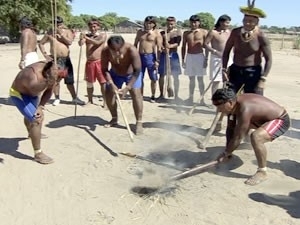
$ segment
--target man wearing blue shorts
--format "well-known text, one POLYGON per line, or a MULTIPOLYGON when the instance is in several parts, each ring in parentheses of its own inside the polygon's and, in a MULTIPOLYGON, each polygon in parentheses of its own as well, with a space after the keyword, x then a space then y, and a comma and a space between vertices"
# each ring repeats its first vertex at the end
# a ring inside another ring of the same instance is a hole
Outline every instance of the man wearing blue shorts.
POLYGON ((125 43, 123 37, 118 35, 119 36, 111 36, 107 42, 107 46, 103 49, 101 58, 102 58, 101 66, 102 68, 102 72, 106 77, 107 82, 106 93, 105 95, 108 108, 112 116, 112 120, 104 126, 107 128, 118 124, 117 105, 115 95, 116 93, 120 93, 124 97, 129 90, 132 100, 134 112, 136 119, 136 128, 135 132, 137 136, 143 132, 142 120, 143 102, 142 91, 141 93, 142 84, 141 61, 140 56, 137 50, 133 45, 129 43, 125 43), (126 86, 122 87, 125 82, 126 86), (109 65, 112 67, 109 70, 109 65))
POLYGON ((21 113, 23 114, 24 118, 24 122, 32 142, 32 144, 34 151, 34 160, 42 164, 49 164, 53 162, 53 159, 47 156, 41 149, 41 133, 42 123, 44 118, 43 111, 44 106, 48 101, 52 95, 52 91, 57 79, 57 68, 52 61, 46 62, 41 61, 32 64, 26 67, 18 73, 11 87, 9 92, 11 100, 16 106, 21 113))
POLYGON ((160 76, 159 81, 160 94, 159 99, 163 99, 164 97, 164 79, 166 74, 168 75, 172 75, 174 80, 174 90, 175 100, 178 101, 179 99, 178 95, 179 89, 179 75, 182 73, 179 58, 178 52, 177 51, 179 46, 182 39, 182 34, 181 30, 176 28, 176 18, 171 16, 166 19, 167 25, 167 34, 165 34, 166 32, 161 30, 161 34, 163 38, 163 50, 160 56, 160 61, 159 65, 158 72, 160 76), (166 56, 167 54, 170 59, 170 64, 171 74, 167 74, 167 65, 166 56))
MULTIPOLYGON (((156 27, 156 22, 155 17, 151 16, 147 16, 144 21, 144 29, 138 30, 135 39, 134 44, 138 49, 141 59, 142 66, 141 70, 144 78, 144 74, 147 69, 151 83, 151 102, 155 102, 155 97, 156 85, 158 78, 157 74, 157 70, 159 65, 160 54, 162 45, 162 38, 160 33, 156 27)), ((142 83, 142 95, 143 93, 143 89, 144 85, 142 83)))

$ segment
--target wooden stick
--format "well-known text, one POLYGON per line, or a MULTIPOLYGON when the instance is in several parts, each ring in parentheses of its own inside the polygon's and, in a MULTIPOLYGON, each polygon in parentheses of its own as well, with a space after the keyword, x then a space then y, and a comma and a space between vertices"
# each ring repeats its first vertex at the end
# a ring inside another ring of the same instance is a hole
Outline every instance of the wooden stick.
POLYGON ((172 165, 160 162, 149 159, 145 157, 134 154, 127 152, 122 152, 119 154, 133 158, 139 159, 145 161, 155 164, 166 167, 168 168, 177 170, 182 171, 188 171, 188 169, 182 168, 177 167, 172 165))
POLYGON ((212 124, 211 125, 203 141, 201 142, 203 143, 199 143, 199 148, 205 149, 208 142, 212 134, 213 133, 217 123, 219 121, 222 114, 221 112, 218 112, 215 117, 212 124))
MULTIPOLYGON (((222 113, 220 112, 218 112, 215 117, 212 124, 209 129, 202 143, 199 144, 199 147, 203 149, 205 149, 208 142, 211 136, 215 129, 217 123, 222 115, 222 113)), ((242 91, 244 87, 244 83, 239 90, 236 95, 239 96, 242 91)))
POLYGON ((116 98, 119 106, 120 108, 121 113, 125 123, 129 136, 131 141, 133 142, 133 135, 131 130, 127 119, 124 113, 120 97, 119 98, 119 94, 116 90, 115 92, 116 98))
MULTIPOLYGON (((80 66, 81 62, 82 46, 81 44, 79 54, 79 58, 77 70, 77 74, 76 89, 76 98, 78 97, 79 81, 80 66)), ((77 99, 75 99, 75 104, 74 115, 74 119, 76 119, 77 115, 77 99)))
POLYGON ((170 181, 178 180, 186 178, 191 176, 196 175, 209 169, 215 166, 220 162, 217 161, 212 161, 208 163, 203 165, 197 166, 189 170, 175 175, 170 178, 170 181))
MULTIPOLYGON (((208 86, 205 90, 203 94, 201 95, 199 101, 197 102, 200 102, 204 97, 204 96, 206 93, 210 88, 212 84, 216 78, 219 73, 221 69, 221 67, 219 67, 217 72, 214 76, 213 78, 210 82, 208 86)), ((188 115, 191 115, 195 109, 197 105, 195 104, 194 104, 190 111, 189 110, 188 115)))

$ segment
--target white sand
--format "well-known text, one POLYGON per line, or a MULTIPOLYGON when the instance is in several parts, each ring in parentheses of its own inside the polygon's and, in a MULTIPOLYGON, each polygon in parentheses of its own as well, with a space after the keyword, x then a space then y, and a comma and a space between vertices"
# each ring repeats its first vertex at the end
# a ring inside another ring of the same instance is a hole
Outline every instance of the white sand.
MULTIPOLYGON (((47 104, 45 115, 45 125, 42 131, 50 137, 42 141, 42 149, 56 160, 54 164, 45 166, 35 163, 32 159, 33 152, 30 141, 26 139, 27 135, 21 114, 7 100, 9 86, 17 73, 20 54, 19 45, 0 45, 0 55, 2 78, 0 84, 1 121, 0 140, 0 158, 4 159, 0 167, 1 178, 0 205, 0 216, 2 225, 101 225, 105 224, 126 225, 222 225, 243 224, 248 225, 299 224, 300 212, 299 176, 300 166, 300 110, 299 96, 300 80, 299 73, 300 69, 299 58, 287 52, 274 52, 274 64, 267 84, 266 95, 285 106, 292 119, 292 127, 286 135, 273 142, 268 144, 269 179, 257 186, 251 187, 243 183, 246 178, 254 173, 257 167, 254 152, 242 146, 236 152, 232 162, 219 168, 170 184, 178 187, 173 195, 163 198, 161 194, 147 198, 141 198, 131 193, 131 188, 145 185, 154 186, 162 184, 166 179, 179 172, 157 165, 115 154, 123 151, 135 153, 145 156, 151 152, 157 152, 153 156, 156 160, 161 153, 166 156, 166 162, 185 166, 197 163, 202 164, 214 159, 223 148, 225 141, 224 135, 213 136, 206 151, 197 148, 198 142, 202 140, 214 117, 213 110, 199 106, 190 117, 185 112, 177 113, 173 105, 144 102, 144 135, 136 137, 134 143, 130 142, 126 129, 118 128, 105 129, 102 125, 111 119, 110 113, 98 106, 83 107, 79 106, 77 112, 77 119, 74 119, 74 106, 70 104, 62 104, 56 107, 47 104)), ((79 97, 85 100, 86 88, 83 75, 85 57, 83 53, 81 60, 79 84, 79 97)), ((79 47, 75 41, 70 49, 76 77, 77 73, 79 47)), ((122 100, 129 123, 133 125, 135 121, 130 100, 122 100)), ((188 96, 188 78, 182 74, 181 78, 180 96, 185 100, 188 96)), ((62 82, 61 95, 63 100, 70 101, 71 97, 62 82)), ((150 83, 147 77, 145 96, 150 96, 150 83)), ((123 35, 127 41, 133 42, 134 35, 123 35)), ((95 94, 100 94, 99 85, 95 84, 95 94)), ((204 99, 209 103, 210 93, 204 99)), ((125 124, 120 114, 121 125, 125 124)), ((195 93, 195 101, 200 96, 195 93)), ((209 77, 205 77, 206 85, 209 77)))

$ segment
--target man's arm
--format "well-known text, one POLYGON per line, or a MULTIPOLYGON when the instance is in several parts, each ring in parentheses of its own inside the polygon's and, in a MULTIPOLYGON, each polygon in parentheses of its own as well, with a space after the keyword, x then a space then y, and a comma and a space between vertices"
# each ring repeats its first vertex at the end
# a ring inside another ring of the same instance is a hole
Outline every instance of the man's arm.
POLYGON ((231 138, 227 144, 225 152, 228 154, 231 154, 240 144, 243 139, 246 135, 249 129, 250 123, 250 117, 245 108, 237 117, 237 123, 234 129, 233 137, 231 138))
POLYGON ((21 38, 20 44, 21 50, 21 57, 20 61, 24 61, 25 59, 25 57, 27 53, 27 48, 30 36, 29 35, 29 31, 28 33, 26 29, 25 31, 23 31, 21 38))
POLYGON ((99 46, 105 43, 106 39, 107 39, 107 35, 105 34, 100 34, 102 35, 98 35, 94 40, 94 38, 90 38, 86 36, 85 37, 86 43, 88 44, 92 44, 98 46, 99 46))
POLYGON ((43 92, 39 105, 40 106, 44 107, 47 102, 48 102, 52 95, 53 91, 53 86, 52 86, 50 87, 49 87, 43 92))
POLYGON ((130 80, 127 85, 128 89, 131 90, 139 75, 140 75, 141 69, 141 61, 140 56, 136 48, 132 46, 130 49, 130 54, 132 59, 132 63, 133 71, 132 76, 130 80))
POLYGON ((223 54, 222 58, 222 62, 223 68, 224 69, 226 70, 228 65, 229 57, 232 47, 233 49, 234 43, 234 36, 236 32, 234 31, 236 30, 233 30, 230 35, 226 43, 223 54))
POLYGON ((213 30, 210 30, 208 33, 208 34, 205 39, 204 43, 204 47, 210 52, 213 54, 217 53, 215 52, 217 51, 213 48, 212 48, 211 44, 210 44, 213 38, 213 30))
POLYGON ((134 45, 137 49, 139 41, 140 37, 140 34, 141 30, 138 30, 136 34, 135 41, 134 40, 134 45))
POLYGON ((186 40, 186 33, 187 35, 186 30, 183 35, 183 38, 181 50, 182 59, 182 63, 184 63, 186 52, 186 43, 187 45, 186 40))
POLYGON ((47 59, 48 56, 46 51, 45 48, 44 44, 45 45, 50 40, 48 34, 45 34, 41 40, 39 41, 38 45, 41 52, 46 59, 47 59))
POLYGON ((108 47, 105 47, 102 52, 101 55, 101 67, 102 73, 106 78, 106 80, 108 84, 112 84, 113 82, 111 76, 109 72, 109 60, 108 47))
POLYGON ((72 44, 74 38, 73 34, 71 30, 67 29, 63 32, 62 30, 58 29, 57 32, 57 37, 58 41, 59 41, 63 43, 68 46, 72 44))
POLYGON ((156 61, 159 62, 161 51, 162 53, 163 43, 163 39, 161 34, 158 30, 157 32, 156 41, 156 61))
POLYGON ((258 36, 260 44, 260 47, 262 52, 265 59, 265 63, 264 70, 262 75, 263 77, 267 77, 270 71, 272 64, 272 57, 271 46, 269 41, 266 36, 262 33, 258 36))

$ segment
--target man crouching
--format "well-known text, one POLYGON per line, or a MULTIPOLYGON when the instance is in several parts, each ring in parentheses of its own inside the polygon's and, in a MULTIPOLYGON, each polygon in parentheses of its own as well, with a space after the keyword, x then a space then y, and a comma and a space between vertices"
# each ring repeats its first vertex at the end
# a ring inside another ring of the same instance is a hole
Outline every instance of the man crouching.
POLYGON ((44 164, 48 164, 53 163, 53 159, 47 156, 41 149, 41 133, 42 123, 44 118, 44 114, 43 112, 44 106, 48 101, 52 95, 52 91, 57 79, 57 69, 55 65, 52 61, 48 62, 41 61, 32 64, 28 66, 19 72, 14 80, 10 89, 10 97, 12 101, 23 115, 24 117, 24 122, 32 142, 33 150, 34 148, 34 160, 39 163, 44 164))

